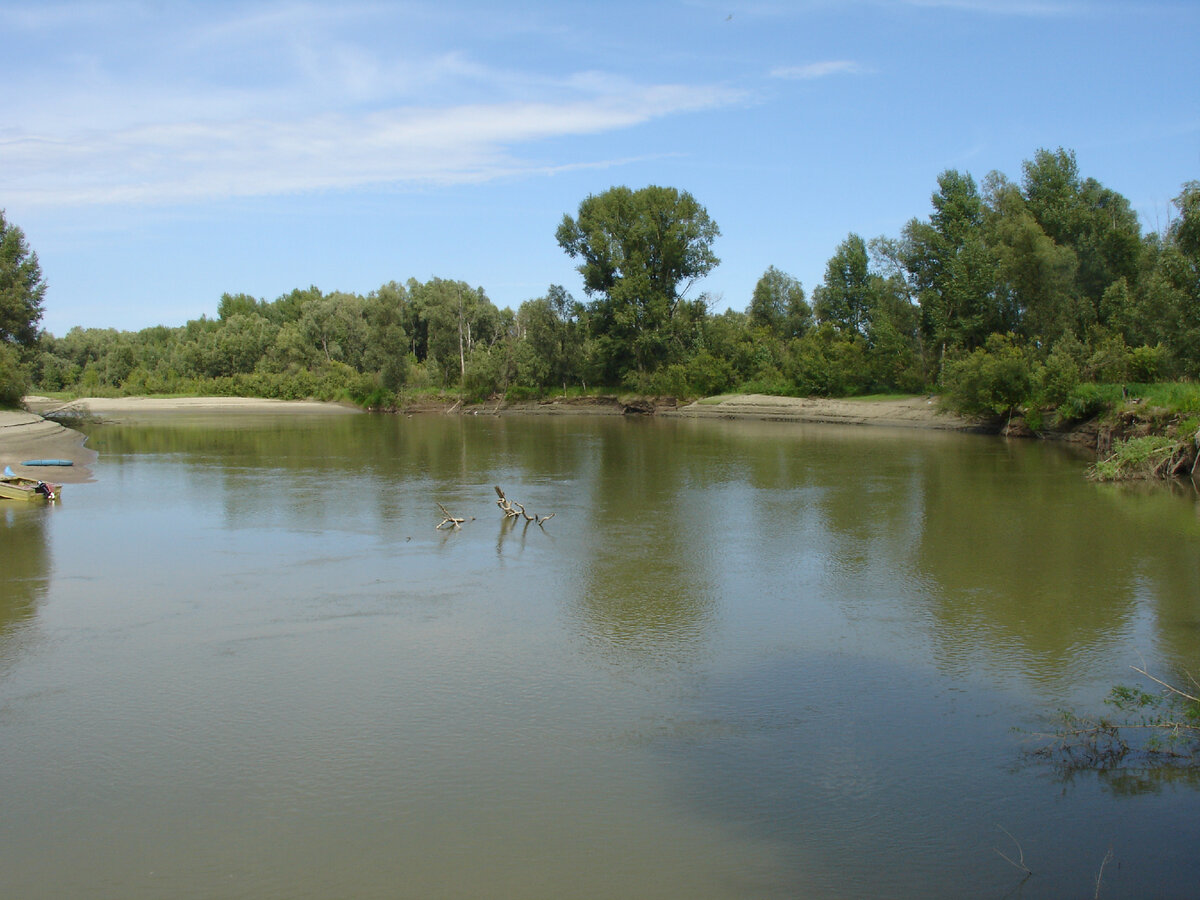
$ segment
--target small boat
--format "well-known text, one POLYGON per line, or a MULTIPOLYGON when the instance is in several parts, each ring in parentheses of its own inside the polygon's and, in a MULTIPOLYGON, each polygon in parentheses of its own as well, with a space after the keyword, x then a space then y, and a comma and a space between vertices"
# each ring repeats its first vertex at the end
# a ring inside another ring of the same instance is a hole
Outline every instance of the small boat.
POLYGON ((5 499, 32 502, 46 502, 58 500, 61 495, 61 485, 52 484, 35 479, 6 474, 0 476, 0 499, 5 499))

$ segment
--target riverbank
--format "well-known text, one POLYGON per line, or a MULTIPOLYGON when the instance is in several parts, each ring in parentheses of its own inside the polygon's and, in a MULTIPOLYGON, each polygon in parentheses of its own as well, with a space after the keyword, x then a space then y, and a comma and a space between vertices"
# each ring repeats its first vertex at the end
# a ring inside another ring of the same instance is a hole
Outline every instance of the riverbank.
POLYGON ((92 480, 91 466, 98 457, 97 453, 85 447, 85 436, 79 432, 32 412, 0 410, 0 472, 8 465, 19 475, 62 483, 79 483, 92 480), (21 462, 36 459, 58 459, 72 461, 72 466, 38 467, 24 466, 21 462))
POLYGON ((619 398, 611 395, 576 398, 549 398, 544 400, 465 405, 432 401, 420 401, 402 406, 399 411, 405 414, 430 413, 481 415, 651 415, 676 418, 713 418, 784 422, 883 426, 962 431, 987 431, 992 430, 974 421, 941 410, 935 399, 928 397, 914 397, 894 399, 803 398, 750 394, 716 396, 681 405, 672 398, 619 398))
POLYGON ((693 418, 751 419, 772 421, 900 427, 961 431, 988 431, 978 423, 942 410, 933 397, 916 397, 893 399, 871 399, 799 398, 752 394, 741 394, 704 399, 667 412, 668 415, 693 418))
POLYGON ((156 417, 185 414, 233 414, 286 412, 290 414, 360 414, 361 410, 354 406, 308 401, 284 401, 255 398, 216 397, 202 398, 82 398, 66 402, 39 396, 25 397, 26 410, 0 410, 0 472, 7 465, 20 475, 63 483, 82 483, 93 480, 92 469, 99 455, 85 446, 86 436, 61 422, 82 421, 125 422, 152 420, 156 417), (69 460, 72 466, 39 467, 23 466, 22 462, 34 459, 69 460))

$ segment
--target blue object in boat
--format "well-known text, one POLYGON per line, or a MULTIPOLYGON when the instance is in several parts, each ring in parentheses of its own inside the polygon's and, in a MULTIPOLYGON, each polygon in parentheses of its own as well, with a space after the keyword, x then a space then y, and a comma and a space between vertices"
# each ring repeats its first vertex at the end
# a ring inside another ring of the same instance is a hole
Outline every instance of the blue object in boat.
POLYGON ((12 469, 10 465, 6 465, 4 471, 4 477, 16 477, 16 473, 12 469))
POLYGON ((43 460, 31 460, 23 461, 20 465, 33 467, 40 466, 73 466, 73 460, 51 459, 43 460))

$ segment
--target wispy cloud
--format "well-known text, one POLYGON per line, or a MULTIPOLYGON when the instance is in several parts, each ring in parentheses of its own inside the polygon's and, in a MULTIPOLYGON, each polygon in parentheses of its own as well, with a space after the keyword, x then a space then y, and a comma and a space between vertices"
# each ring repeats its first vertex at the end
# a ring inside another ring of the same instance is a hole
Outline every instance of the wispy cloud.
POLYGON ((0 192, 14 202, 32 205, 174 202, 352 188, 375 184, 479 182, 520 172, 539 172, 578 164, 578 160, 564 160, 560 166, 523 160, 521 147, 544 139, 594 134, 632 127, 661 117, 681 114, 735 102, 739 95, 726 88, 662 85, 626 88, 623 92, 568 101, 467 104, 443 108, 401 107, 361 113, 332 112, 291 119, 252 118, 239 120, 162 122, 108 130, 63 128, 36 133, 0 131, 0 192))
POLYGON ((771 70, 770 75, 774 78, 800 80, 811 80, 840 75, 858 75, 870 73, 870 69, 857 62, 849 60, 829 60, 794 66, 779 66, 771 70))
POLYGON ((182 6, 167 9, 135 0, 98 0, 72 4, 47 4, 31 12, 0 11, 0 19, 22 30, 21 56, 0 61, 0 75, 13 83, 0 101, 0 198, 24 205, 180 202, 388 185, 477 182, 518 173, 542 173, 607 162, 603 159, 557 158, 535 144, 552 139, 602 134, 740 101, 741 92, 716 83, 645 83, 608 71, 557 72, 532 54, 528 62, 496 52, 490 23, 464 23, 462 12, 418 0, 401 5, 357 0, 336 4, 302 2, 236 3, 226 7, 182 6))

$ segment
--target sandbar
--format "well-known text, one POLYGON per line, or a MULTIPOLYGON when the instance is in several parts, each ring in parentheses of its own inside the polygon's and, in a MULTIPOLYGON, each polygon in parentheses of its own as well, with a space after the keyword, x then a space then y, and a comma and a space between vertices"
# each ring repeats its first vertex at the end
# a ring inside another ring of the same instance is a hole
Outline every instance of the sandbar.
POLYGON ((942 410, 935 397, 925 396, 889 399, 798 398, 756 394, 738 394, 704 399, 678 408, 667 414, 676 416, 698 418, 754 419, 772 421, 901 427, 956 431, 974 431, 985 430, 979 423, 942 410))
POLYGON ((0 470, 9 465, 16 474, 57 483, 81 483, 93 480, 92 468, 99 455, 85 446, 86 435, 46 416, 107 422, 145 421, 169 414, 190 413, 218 413, 358 414, 362 410, 350 405, 309 401, 285 401, 256 398, 217 397, 158 398, 129 397, 113 398, 82 398, 66 402, 38 396, 25 397, 26 410, 0 410, 0 470), (21 462, 35 459, 70 460, 72 466, 36 467, 23 466, 21 462))
MULTIPOLYGON (((83 398, 64 402, 40 396, 28 396, 23 411, 0 410, 0 471, 7 464, 18 474, 54 482, 77 483, 92 480, 91 468, 99 455, 85 446, 85 435, 60 423, 55 418, 113 422, 150 421, 173 414, 202 414, 275 413, 335 415, 362 414, 362 410, 351 405, 313 401, 287 401, 256 398, 224 397, 157 398, 153 397, 83 398), (73 461, 70 467, 24 467, 20 462, 34 459, 60 459, 73 461)), ((979 431, 980 424, 941 410, 934 398, 868 399, 793 398, 754 394, 741 394, 710 398, 681 406, 652 404, 654 414, 673 417, 740 419, 789 422, 887 426, 958 431, 979 431)), ((435 405, 430 411, 467 413, 493 410, 510 413, 575 414, 621 413, 623 405, 614 399, 608 404, 592 398, 585 401, 544 401, 507 406, 465 409, 435 405)))

